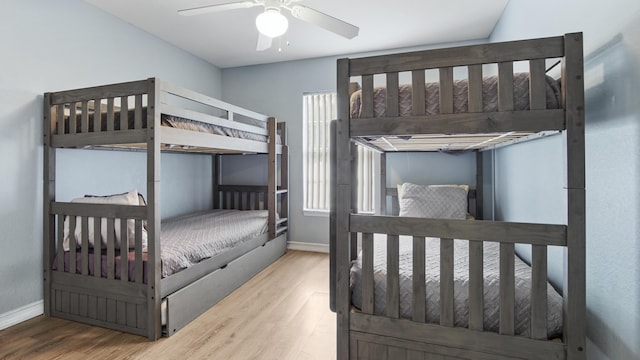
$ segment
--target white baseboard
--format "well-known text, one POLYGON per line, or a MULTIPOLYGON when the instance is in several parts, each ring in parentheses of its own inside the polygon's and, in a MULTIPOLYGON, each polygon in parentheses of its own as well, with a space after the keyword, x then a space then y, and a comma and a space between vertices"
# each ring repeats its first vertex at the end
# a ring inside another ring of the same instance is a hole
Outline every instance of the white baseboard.
POLYGON ((22 322, 43 314, 44 312, 44 306, 43 299, 14 310, 12 310, 3 314, 0 314, 0 330, 2 330, 22 322))
POLYGON ((287 244, 287 248, 290 250, 307 251, 314 252, 329 253, 329 246, 326 244, 309 243, 297 242, 293 242, 289 241, 287 244))

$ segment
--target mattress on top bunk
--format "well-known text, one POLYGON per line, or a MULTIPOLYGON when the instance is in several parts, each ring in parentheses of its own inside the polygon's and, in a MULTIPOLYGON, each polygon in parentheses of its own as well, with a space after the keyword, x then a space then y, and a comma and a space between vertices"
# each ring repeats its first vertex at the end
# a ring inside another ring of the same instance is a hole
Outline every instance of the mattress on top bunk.
MULTIPOLYGON (((162 278, 167 277, 204 260, 220 254, 248 241, 268 231, 268 210, 209 210, 202 212, 194 213, 169 219, 162 222, 161 229, 161 252, 162 278)), ((128 271, 129 281, 135 281, 136 276, 135 261, 135 251, 131 250, 128 254, 128 271)), ((116 249, 114 269, 116 279, 121 279, 121 269, 122 253, 116 249)), ((106 249, 101 251, 101 277, 107 277, 107 260, 106 249)), ((76 273, 82 273, 82 250, 78 247, 76 254, 76 273)), ((94 275, 94 263, 95 255, 92 248, 88 254, 89 275, 94 275)), ((147 283, 147 253, 143 251, 143 281, 147 283)), ((69 272, 70 262, 70 252, 66 251, 64 255, 64 262, 65 272, 69 272)), ((54 270, 57 270, 57 260, 54 260, 54 270)))
MULTIPOLYGON (((514 78, 514 110, 529 110, 529 73, 515 73, 514 78)), ((483 112, 494 112, 498 110, 498 76, 490 76, 483 78, 482 94, 483 104, 483 112)), ((468 113, 468 79, 455 80, 453 84, 453 113, 468 113)), ((559 81, 546 75, 546 109, 557 109, 562 107, 562 98, 559 81)), ((439 82, 430 82, 425 84, 425 111, 427 115, 439 114, 439 82)), ((412 85, 399 85, 399 116, 412 116, 412 85)), ((386 117, 386 87, 375 87, 373 93, 374 117, 386 117)), ((362 90, 357 90, 350 97, 350 118, 360 118, 362 113, 362 90)))
MULTIPOLYGON (((484 242, 483 270, 484 274, 484 330, 498 332, 500 312, 499 305, 499 244, 495 242, 484 242)), ((468 327, 468 307, 469 269, 468 240, 454 240, 454 325, 460 327, 468 327)), ((439 323, 440 286, 439 276, 440 272, 440 239, 426 237, 425 254, 425 270, 427 323, 439 323)), ((531 268, 515 255, 515 335, 529 336, 530 318, 531 268)), ((411 319, 412 309, 412 269, 413 263, 412 236, 400 236, 399 244, 400 304, 400 317, 411 319)), ((386 236, 382 234, 374 234, 374 279, 375 287, 374 314, 384 315, 386 307, 387 257, 386 246, 386 236)), ((551 285, 547 283, 548 317, 547 325, 549 338, 559 337, 562 333, 562 297, 551 285)), ((353 305, 361 310, 362 300, 361 278, 362 274, 362 253, 353 261, 350 274, 353 305)))
MULTIPOLYGON (((259 134, 248 131, 211 124, 162 113, 161 116, 161 125, 178 129, 208 133, 262 142, 267 142, 268 138, 266 135, 259 134)), ((127 129, 135 129, 135 110, 131 108, 128 112, 127 129)), ((117 131, 121 130, 120 121, 120 111, 113 112, 114 120, 113 128, 117 131)), ((107 131, 107 113, 101 113, 100 127, 100 131, 107 131)), ((87 128, 87 132, 95 132, 94 121, 94 114, 89 114, 87 128)), ((141 113, 141 128, 147 128, 147 115, 145 106, 141 113)), ((82 133, 81 119, 79 113, 76 117, 76 133, 82 133)), ((65 134, 70 134, 69 118, 65 116, 65 134)), ((276 143, 280 143, 279 136, 276 143)), ((55 132, 59 134, 59 129, 55 132)))

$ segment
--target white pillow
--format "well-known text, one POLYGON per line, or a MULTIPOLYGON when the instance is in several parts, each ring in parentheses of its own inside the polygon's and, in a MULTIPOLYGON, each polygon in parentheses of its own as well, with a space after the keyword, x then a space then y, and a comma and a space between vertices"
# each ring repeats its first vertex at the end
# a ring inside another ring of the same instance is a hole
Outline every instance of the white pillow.
MULTIPOLYGON (((426 185, 429 187, 458 187, 462 189, 468 194, 469 189, 469 185, 463 184, 446 184, 444 185, 426 185)), ((399 204, 402 200, 403 194, 403 190, 402 188, 403 184, 397 184, 397 192, 398 202, 399 204)))
POLYGON ((443 219, 466 219, 467 211, 467 192, 464 187, 458 186, 425 186, 406 183, 402 185, 402 197, 400 201, 400 216, 413 217, 419 217, 443 219))
MULTIPOLYGON (((107 196, 88 196, 74 199, 70 202, 77 203, 111 204, 116 205, 139 205, 139 199, 137 190, 135 189, 127 193, 107 196)), ((132 219, 127 219, 127 240, 130 248, 135 248, 135 221, 132 219)), ((69 217, 65 217, 63 235, 63 247, 64 251, 69 251, 70 236, 69 235, 69 217)), ((96 237, 94 233, 94 217, 88 217, 88 238, 90 247, 94 247, 96 237)), ((115 248, 119 249, 121 245, 121 223, 120 219, 115 219, 114 223, 115 237, 115 248)), ((101 247, 106 249, 107 241, 107 218, 101 218, 101 247)), ((82 223, 81 219, 77 216, 74 234, 76 239, 77 247, 81 246, 81 239, 82 223)), ((146 230, 143 227, 142 234, 143 251, 146 251, 148 239, 146 230)))

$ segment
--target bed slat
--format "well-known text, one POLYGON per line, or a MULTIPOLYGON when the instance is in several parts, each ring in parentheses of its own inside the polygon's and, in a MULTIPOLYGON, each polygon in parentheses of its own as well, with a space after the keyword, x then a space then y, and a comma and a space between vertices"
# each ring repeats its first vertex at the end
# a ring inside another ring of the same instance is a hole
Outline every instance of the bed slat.
POLYGON ((81 239, 81 260, 82 262, 81 267, 81 271, 82 275, 87 276, 89 273, 89 261, 88 257, 89 241, 88 232, 89 234, 89 218, 85 216, 81 218, 81 226, 82 230, 81 239))
MULTIPOLYGON (((96 244, 95 239, 94 242, 94 277, 101 277, 101 263, 102 259, 101 254, 102 240, 96 244)), ((96 234, 101 234, 101 222, 99 218, 94 219, 94 236, 98 236, 96 234)))
POLYGON ((453 67, 444 67, 439 69, 439 98, 440 114, 449 114, 453 113, 453 67))
POLYGON ((65 134, 64 107, 63 105, 56 105, 56 122, 57 128, 52 125, 51 127, 52 131, 52 134, 65 134))
POLYGON ((375 289, 374 284, 373 256, 374 250, 373 234, 369 233, 363 233, 362 236, 362 311, 370 315, 374 313, 375 300, 374 293, 375 289))
POLYGON ((484 307, 483 288, 483 241, 469 241, 469 329, 481 331, 483 330, 483 311, 484 307))
POLYGON ((115 117, 114 110, 115 112, 114 105, 115 101, 114 98, 110 97, 107 100, 107 131, 114 131, 115 127, 115 117))
POLYGON ((142 113, 143 103, 142 98, 143 100, 142 94, 139 94, 135 95, 135 100, 134 121, 134 128, 137 129, 141 129, 143 121, 142 120, 142 113))
POLYGON ((88 107, 88 100, 85 100, 81 102, 81 132, 83 133, 87 133, 88 131, 89 126, 88 107))
POLYGON ((546 92, 545 69, 545 59, 529 60, 529 74, 530 108, 532 110, 539 110, 546 109, 546 92))
POLYGON ((244 199, 244 210, 250 210, 252 209, 251 204, 251 193, 247 192, 245 192, 243 193, 244 199))
POLYGON ((547 247, 539 245, 532 245, 532 256, 531 269, 532 273, 531 284, 531 329, 530 333, 532 339, 543 340, 547 340, 547 247))
POLYGON ((500 316, 499 333, 505 335, 515 335, 514 316, 514 306, 515 288, 514 284, 515 280, 514 271, 514 261, 515 251, 514 244, 508 243, 500 243, 500 274, 499 278, 500 300, 500 316))
POLYGON ((128 274, 129 267, 128 254, 129 245, 128 238, 128 223, 127 219, 120 219, 120 233, 121 237, 120 248, 120 255, 121 261, 120 265, 121 273, 121 281, 127 282, 129 277, 128 274))
POLYGON ((257 193, 255 192, 251 192, 249 193, 248 194, 248 199, 249 205, 252 210, 256 209, 256 201, 257 193))
MULTIPOLYGON (((378 215, 387 215, 387 190, 386 186, 387 180, 386 157, 386 153, 380 153, 379 158, 379 165, 380 183, 379 190, 380 202, 379 211, 378 215)), ((393 199, 391 203, 393 208, 394 203, 393 199)), ((399 201, 395 201, 396 205, 399 201)))
POLYGON ((425 70, 416 70, 412 72, 412 115, 416 116, 423 115, 426 113, 425 107, 425 70))
POLYGON ((362 75, 362 112, 361 117, 374 117, 373 98, 373 75, 362 75))
POLYGON ((142 249, 142 245, 143 247, 142 241, 143 221, 137 218, 135 221, 135 282, 141 284, 143 283, 143 272, 142 249))
POLYGON ((76 103, 72 101, 69 105, 69 126, 68 133, 71 134, 75 134, 76 132, 77 127, 76 110, 76 103))
POLYGON ((386 314, 388 317, 399 318, 399 298, 400 294, 399 289, 399 236, 395 235, 387 235, 387 305, 386 314))
POLYGON ((102 117, 101 112, 102 108, 101 99, 97 97, 94 101, 93 106, 94 110, 93 123, 93 132, 100 132, 102 131, 101 126, 101 121, 102 117))
POLYGON ((386 89, 387 93, 386 102, 386 116, 399 116, 399 77, 397 72, 386 73, 386 89))
POLYGON ((128 96, 122 96, 120 99, 120 107, 119 111, 120 115, 120 131, 128 129, 128 96))
POLYGON ((77 246, 75 234, 77 217, 75 216, 69 216, 69 273, 75 273, 76 267, 76 257, 77 253, 76 248, 77 246))
POLYGON ((454 276, 453 272, 454 266, 454 252, 453 239, 441 238, 440 243, 440 325, 451 327, 454 325, 454 276))
POLYGON ((228 209, 229 207, 229 205, 228 198, 230 194, 226 192, 222 192, 222 209, 228 209))
POLYGON ((482 65, 469 65, 468 68, 468 112, 483 112, 483 99, 482 92, 483 88, 482 69, 482 65))
POLYGON ((107 279, 115 279, 115 233, 114 218, 108 218, 107 221, 107 260, 106 258, 107 264, 107 279))
POLYGON ((513 74, 513 62, 502 62, 498 64, 498 107, 499 111, 513 111, 514 107, 513 74))
POLYGON ((413 294, 412 307, 413 311, 412 318, 413 321, 422 322, 426 322, 426 297, 425 274, 425 237, 413 236, 413 294))

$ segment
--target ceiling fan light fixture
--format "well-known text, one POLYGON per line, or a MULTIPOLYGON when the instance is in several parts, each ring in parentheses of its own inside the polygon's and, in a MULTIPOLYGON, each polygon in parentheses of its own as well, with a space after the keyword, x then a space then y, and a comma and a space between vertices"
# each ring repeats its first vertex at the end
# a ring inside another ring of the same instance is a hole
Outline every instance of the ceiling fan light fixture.
POLYGON ((282 35, 287 31, 288 25, 288 21, 286 17, 280 13, 279 9, 269 8, 260 14, 256 18, 256 26, 259 32, 269 37, 273 38, 278 37, 282 35))

